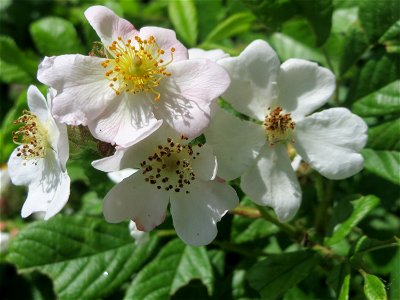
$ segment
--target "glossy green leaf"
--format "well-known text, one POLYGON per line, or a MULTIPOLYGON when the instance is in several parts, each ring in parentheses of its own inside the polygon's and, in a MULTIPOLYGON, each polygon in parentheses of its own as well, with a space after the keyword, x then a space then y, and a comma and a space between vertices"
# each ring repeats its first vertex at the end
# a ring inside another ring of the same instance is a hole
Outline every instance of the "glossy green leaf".
POLYGON ((382 116, 394 113, 400 113, 400 80, 397 80, 370 94, 359 100, 354 103, 352 109, 358 115, 366 117, 371 116, 382 116))
POLYGON ((399 1, 395 0, 387 0, 381 1, 369 0, 365 0, 360 2, 359 14, 359 18, 361 22, 362 26, 365 30, 369 38, 370 42, 374 43, 396 22, 400 19, 400 5, 399 1))
POLYGON ((368 274, 364 272, 362 272, 362 274, 364 278, 364 293, 367 299, 370 300, 387 300, 387 297, 385 287, 381 280, 376 276, 371 274, 368 274))
POLYGON ((312 251, 298 251, 296 252, 285 253, 278 255, 271 255, 268 258, 257 263, 248 271, 247 278, 251 286, 259 292, 263 298, 269 298, 269 299, 278 297, 305 278, 315 267, 319 260, 318 256, 312 251))
POLYGON ((234 243, 238 243, 238 244, 242 243, 251 242, 261 239, 278 232, 280 229, 271 223, 267 222, 263 219, 258 219, 254 220, 249 218, 245 218, 239 215, 240 216, 234 216, 232 223, 231 235, 231 239, 234 243))
POLYGON ((212 43, 234 36, 234 35, 248 31, 252 24, 255 19, 254 15, 248 12, 243 12, 241 13, 237 13, 231 16, 226 19, 221 23, 212 31, 209 34, 205 39, 205 43, 212 43))
POLYGON ((226 11, 221 0, 206 1, 202 0, 195 0, 195 4, 197 9, 198 19, 198 28, 200 29, 198 33, 198 38, 200 42, 204 40, 210 31, 211 32, 226 16, 226 11))
POLYGON ((184 0, 186 1, 178 0, 171 0, 168 5, 168 9, 169 17, 177 33, 188 46, 192 47, 196 45, 197 38, 198 34, 198 23, 197 12, 195 4, 193 0, 184 0))
POLYGON ((400 185, 400 152, 394 151, 377 151, 370 149, 365 149, 362 151, 365 161, 365 169, 396 184, 400 185))
POLYGON ((380 38, 379 42, 384 45, 385 45, 386 49, 387 52, 392 53, 400 53, 400 20, 388 29, 384 35, 380 38))
POLYGON ((400 55, 379 54, 368 59, 353 79, 347 99, 352 102, 368 95, 378 90, 395 81, 400 79, 400 55))
POLYGON ((333 11, 332 0, 318 0, 310 1, 296 0, 292 0, 292 3, 295 3, 299 8, 300 13, 308 20, 316 36, 317 46, 322 46, 327 39, 330 33, 332 24, 332 15, 333 11))
POLYGON ((8 84, 17 83, 28 84, 34 81, 34 76, 31 75, 22 69, 18 66, 17 65, 9 64, 1 60, 0 61, 0 81, 8 84))
POLYGON ((379 198, 372 195, 362 197, 361 198, 351 202, 353 209, 349 217, 343 222, 336 225, 333 232, 331 236, 325 240, 325 245, 331 246, 339 242, 349 234, 352 230, 371 210, 377 206, 380 202, 379 198))
POLYGON ((59 215, 47 221, 40 221, 32 223, 19 233, 12 243, 9 250, 8 261, 16 265, 20 272, 24 272, 36 270, 48 275, 53 281, 55 293, 59 299, 86 299, 101 298, 115 291, 135 272, 139 269, 152 254, 158 241, 154 238, 147 243, 136 247, 134 241, 130 235, 127 223, 119 225, 106 223, 102 218, 75 217, 59 215))
POLYGON ((369 128, 368 133, 368 142, 367 147, 376 150, 395 150, 400 151, 400 119, 395 119, 395 120, 383 123, 379 125, 369 128))
POLYGON ((350 281, 350 274, 348 274, 344 277, 343 281, 338 298, 338 300, 347 300, 349 299, 350 281))
POLYGON ((291 58, 299 58, 309 60, 317 61, 321 63, 326 65, 326 60, 322 53, 318 50, 310 47, 306 45, 301 42, 281 33, 273 33, 270 38, 269 41, 275 50, 278 54, 280 59, 282 62, 291 58))
POLYGON ((64 19, 57 17, 46 17, 35 22, 30 25, 30 32, 36 47, 41 54, 50 56, 50 55, 73 54, 84 53, 84 49, 82 47, 76 31, 72 23, 64 19))
POLYGON ((393 263, 392 269, 390 275, 390 281, 388 285, 389 291, 389 299, 394 299, 400 295, 400 271, 398 267, 396 267, 400 265, 400 251, 398 251, 394 260, 393 263))
POLYGON ((166 245, 152 262, 146 265, 138 274, 135 278, 127 291, 125 298, 132 300, 136 299, 140 300, 155 299, 167 299, 176 292, 180 288, 184 286, 194 279, 200 279, 207 288, 209 294, 211 294, 213 289, 212 283, 213 279, 212 268, 206 251, 204 247, 195 247, 186 245, 177 238, 166 245))

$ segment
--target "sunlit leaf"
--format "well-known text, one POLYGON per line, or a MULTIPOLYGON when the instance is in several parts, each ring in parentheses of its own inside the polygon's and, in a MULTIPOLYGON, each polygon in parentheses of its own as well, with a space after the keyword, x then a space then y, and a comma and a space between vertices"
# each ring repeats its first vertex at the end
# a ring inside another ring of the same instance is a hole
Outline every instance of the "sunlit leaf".
POLYGON ((255 264, 247 273, 247 278, 251 286, 259 292, 263 298, 278 297, 305 278, 315 267, 319 260, 318 256, 312 251, 298 251, 296 252, 285 253, 278 255, 272 255, 265 259, 255 264))
POLYGON ((84 53, 84 49, 82 47, 76 31, 72 23, 61 18, 55 17, 46 17, 31 24, 30 28, 30 32, 37 48, 41 54, 50 56, 50 55, 73 54, 84 53))
POLYGON ((370 149, 365 149, 362 151, 365 161, 365 169, 396 184, 400 185, 400 152, 394 151, 377 151, 370 149))
POLYGON ((368 300, 385 300, 388 298, 387 297, 384 284, 382 282, 377 276, 363 272, 362 274, 364 278, 364 293, 365 295, 368 300))
POLYGON ((186 1, 178 0, 169 1, 168 8, 169 17, 175 29, 178 34, 183 40, 187 45, 192 47, 196 45, 197 38, 198 34, 198 23, 197 12, 195 4, 193 0, 184 0, 186 1))
POLYGON ((325 240, 325 245, 330 246, 335 244, 339 242, 348 235, 357 224, 375 207, 379 204, 380 200, 376 197, 372 195, 368 195, 370 196, 365 196, 351 202, 353 209, 349 217, 344 221, 336 225, 333 232, 331 236, 325 240))
POLYGON ((256 17, 252 14, 247 12, 242 13, 237 13, 233 15, 226 19, 221 23, 211 32, 208 35, 205 39, 205 43, 210 43, 217 42, 223 39, 228 38, 235 35, 240 33, 245 32, 249 29, 256 17))
POLYGON ((400 80, 396 80, 375 92, 368 95, 354 103, 352 108, 355 113, 361 116, 367 117, 370 116, 382 116, 394 113, 400 113, 400 80))
POLYGON ((179 289, 187 284, 193 279, 200 279, 207 288, 210 295, 212 292, 212 288, 213 277, 212 268, 206 251, 204 247, 195 247, 186 245, 177 238, 165 245, 156 258, 142 269, 135 278, 129 288, 124 299, 136 299, 140 300, 155 299, 167 299, 179 289))
POLYGON ((53 281, 55 291, 59 299, 86 299, 101 298, 113 292, 135 272, 139 269, 152 254, 157 242, 155 238, 140 246, 135 246, 134 241, 130 235, 127 223, 119 225, 106 223, 102 218, 93 218, 74 216, 65 216, 59 215, 47 221, 40 221, 33 223, 20 232, 13 241, 9 250, 8 261, 15 264, 20 272, 24 272, 36 270, 48 275, 53 281))

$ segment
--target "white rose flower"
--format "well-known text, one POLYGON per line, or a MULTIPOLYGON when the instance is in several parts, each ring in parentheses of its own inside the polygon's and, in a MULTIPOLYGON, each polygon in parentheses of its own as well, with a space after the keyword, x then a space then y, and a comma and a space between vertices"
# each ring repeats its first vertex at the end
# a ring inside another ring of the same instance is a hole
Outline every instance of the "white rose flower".
POLYGON ((175 229, 179 237, 189 245, 204 245, 210 243, 215 237, 217 233, 216 224, 228 210, 235 207, 238 203, 238 198, 234 189, 228 185, 215 179, 217 166, 215 157, 210 147, 206 145, 190 145, 187 138, 179 135, 167 125, 163 125, 160 129, 145 139, 127 148, 118 146, 114 155, 91 163, 95 168, 107 172, 130 168, 141 169, 118 184, 106 195, 103 204, 103 211, 107 222, 120 222, 126 219, 132 219, 140 231, 149 231, 163 222, 166 214, 166 210, 169 203, 175 229))
POLYGON ((36 86, 31 85, 28 90, 27 100, 30 111, 24 111, 24 115, 15 121, 16 124, 24 124, 14 134, 13 141, 19 145, 12 153, 8 162, 8 170, 12 183, 16 185, 28 185, 28 195, 21 212, 22 217, 26 217, 35 212, 44 212, 46 220, 58 213, 64 206, 68 199, 70 191, 70 179, 67 173, 66 164, 69 154, 69 146, 66 126, 55 121, 50 113, 54 90, 49 90, 47 101, 36 86))
POLYGON ((288 156, 287 146, 290 142, 302 159, 324 176, 330 179, 343 179, 358 173, 363 167, 363 158, 360 152, 367 140, 367 126, 363 120, 345 108, 333 108, 310 114, 326 103, 335 90, 335 77, 330 70, 319 66, 315 63, 299 59, 290 59, 281 65, 275 51, 263 40, 255 40, 237 57, 224 58, 218 61, 229 73, 233 82, 222 97, 238 111, 252 118, 255 122, 244 121, 218 108, 214 118, 205 134, 207 142, 212 146, 218 159, 219 167, 218 175, 228 181, 241 176, 241 188, 256 204, 273 207, 280 221, 287 221, 295 215, 301 203, 301 189, 288 156))

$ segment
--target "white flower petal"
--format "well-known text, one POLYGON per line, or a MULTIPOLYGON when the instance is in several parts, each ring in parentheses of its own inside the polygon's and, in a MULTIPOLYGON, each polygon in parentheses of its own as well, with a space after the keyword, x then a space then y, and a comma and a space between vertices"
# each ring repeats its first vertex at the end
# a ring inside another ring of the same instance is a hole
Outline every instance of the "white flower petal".
POLYGON ((149 100, 141 95, 132 95, 124 92, 119 99, 114 101, 101 115, 92 122, 88 123, 88 126, 92 134, 98 139, 112 144, 125 145, 138 141, 149 135, 160 127, 162 123, 162 120, 157 120, 154 116, 149 100))
POLYGON ((218 63, 226 69, 231 77, 231 84, 227 91, 224 93, 223 98, 230 102, 236 110, 259 120, 263 120, 266 114, 267 109, 276 98, 276 84, 279 71, 280 62, 274 50, 264 41, 260 40, 256 40, 246 47, 238 57, 227 58, 219 60, 218 63))
POLYGON ((104 59, 79 55, 61 55, 63 56, 46 57, 39 66, 38 75, 38 80, 45 84, 50 86, 57 90, 57 94, 53 100, 52 114, 59 121, 71 125, 85 125, 91 120, 95 118, 106 109, 109 104, 116 96, 115 92, 108 86, 108 81, 105 76, 105 72, 101 64, 104 59))
POLYGON ((190 194, 177 193, 171 195, 171 212, 175 229, 178 235, 185 243, 196 246, 209 244, 217 235, 217 229, 216 224, 228 210, 233 208, 238 205, 239 200, 234 189, 228 185, 213 180, 208 182, 195 182, 191 188, 190 194))
POLYGON ((281 66, 278 84, 279 84, 279 97, 277 104, 289 112, 291 112, 295 121, 299 120, 312 112, 326 103, 334 92, 336 84, 334 74, 328 69, 319 66, 315 63, 300 59, 289 59, 282 64, 281 66))
POLYGON ((16 148, 12 153, 8 161, 8 172, 11 180, 14 185, 29 185, 32 181, 37 180, 38 174, 42 174, 44 167, 44 159, 40 158, 36 160, 25 160, 17 156, 18 148, 16 148))
POLYGON ((29 108, 31 112, 35 114, 44 125, 45 123, 49 117, 49 110, 47 102, 45 98, 36 86, 32 85, 30 85, 27 92, 27 103, 29 108))
POLYGON ((282 222, 290 220, 296 213, 300 207, 301 199, 301 188, 291 165, 285 146, 278 144, 272 148, 268 145, 264 145, 256 162, 241 178, 241 188, 255 203, 272 207, 277 215, 278 219, 282 222))
POLYGON ((127 149, 122 147, 116 147, 116 149, 115 153, 111 156, 96 160, 91 163, 94 168, 101 171, 106 172, 112 172, 121 170, 124 167, 121 167, 121 161, 124 156, 127 149))
POLYGON ((181 61, 173 64, 167 70, 172 73, 171 77, 163 79, 159 91, 161 95, 160 101, 155 104, 154 112, 159 119, 163 119, 178 132, 190 138, 200 135, 209 123, 210 117, 210 103, 224 92, 228 86, 230 81, 228 74, 224 69, 212 61, 196 59, 192 60, 181 61))
POLYGON ((344 108, 334 108, 313 114, 298 122, 296 126, 294 138, 296 140, 294 145, 299 155, 315 169, 324 176, 330 179, 343 179, 351 176, 359 172, 363 167, 363 156, 359 153, 365 145, 367 140, 367 126, 361 118, 344 108))
POLYGON ((196 178, 203 180, 212 180, 215 178, 217 171, 217 163, 216 158, 211 147, 207 143, 201 147, 196 147, 194 150, 194 158, 191 163, 193 170, 196 175, 196 178), (197 152, 200 155, 196 155, 197 152))
POLYGON ((142 231, 150 231, 164 221, 168 202, 168 195, 165 191, 157 190, 155 186, 145 182, 144 178, 141 172, 136 172, 111 189, 104 199, 103 206, 103 212, 105 217, 108 222, 115 223, 128 219, 132 219, 136 224, 138 229, 142 231))
POLYGON ((229 54, 228 54, 223 51, 219 49, 208 50, 208 51, 202 49, 196 48, 192 48, 188 50, 189 58, 190 59, 207 59, 211 60, 215 62, 223 58, 229 57, 229 54))
POLYGON ((91 6, 84 12, 85 16, 90 24, 96 32, 100 38, 103 44, 107 47, 115 40, 120 36, 125 40, 129 39, 138 34, 138 32, 131 23, 124 19, 118 16, 111 10, 106 7, 102 6, 91 6))
POLYGON ((134 221, 131 220, 129 224, 129 228, 130 234, 135 241, 135 245, 140 245, 144 244, 148 242, 150 238, 150 234, 149 233, 138 230, 136 225, 134 221))
POLYGON ((137 169, 128 168, 117 171, 110 172, 106 175, 115 183, 119 183, 124 179, 130 176, 139 170, 137 169))
POLYGON ((261 148, 266 142, 265 134, 262 126, 246 121, 240 119, 234 116, 220 108, 216 107, 214 116, 210 123, 210 125, 205 132, 207 144, 211 145, 217 158, 218 166, 218 176, 227 180, 232 180, 242 175, 249 167, 257 156, 261 148))
POLYGON ((151 36, 154 37, 157 44, 161 49, 165 51, 164 57, 164 61, 169 61, 171 54, 171 48, 175 48, 175 52, 173 54, 173 61, 176 62, 188 59, 188 51, 186 47, 182 43, 177 40, 175 32, 172 30, 159 27, 144 27, 140 29, 140 37, 143 39, 147 39, 151 36))
POLYGON ((47 154, 46 158, 40 161, 38 165, 42 169, 35 170, 34 177, 28 184, 28 196, 22 208, 21 215, 24 218, 35 212, 46 212, 45 218, 48 219, 60 211, 68 200, 70 187, 70 180, 67 174, 61 171, 59 162, 53 151, 52 151, 47 154))

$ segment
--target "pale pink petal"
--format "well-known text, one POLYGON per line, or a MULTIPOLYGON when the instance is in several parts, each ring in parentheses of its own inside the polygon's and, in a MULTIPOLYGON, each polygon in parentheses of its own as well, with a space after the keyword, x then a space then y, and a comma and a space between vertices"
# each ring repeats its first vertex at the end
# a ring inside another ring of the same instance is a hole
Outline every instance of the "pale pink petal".
POLYGON ((218 165, 218 176, 227 180, 232 180, 242 175, 250 166, 254 161, 258 154, 261 148, 266 142, 265 132, 262 126, 248 121, 242 120, 218 107, 216 107, 214 116, 205 132, 205 136, 208 144, 212 146, 215 156, 216 154, 218 165))
POLYGON ((177 62, 181 60, 185 60, 188 59, 188 50, 181 42, 177 40, 175 32, 172 30, 159 27, 144 27, 140 29, 140 34, 139 36, 143 39, 147 39, 151 36, 154 37, 157 44, 161 49, 165 51, 164 58, 165 62, 169 61, 171 57, 171 48, 175 48, 175 52, 173 54, 173 62, 177 62))
POLYGON ((286 146, 278 144, 272 148, 268 145, 264 146, 255 164, 244 173, 241 179, 241 189, 249 196, 251 200, 260 205, 269 206, 273 208, 278 218, 281 222, 288 221, 295 215, 299 208, 301 203, 301 188, 295 174, 288 156, 286 146))
POLYGON ((296 125, 295 133, 294 137, 295 141, 294 145, 298 153, 303 159, 324 176, 330 179, 343 179, 351 176, 359 172, 363 167, 363 156, 359 153, 365 145, 367 140, 367 126, 362 119, 345 108, 332 108, 311 115, 300 121, 296 125))
POLYGON ((326 103, 332 95, 335 89, 335 76, 330 70, 319 66, 315 63, 300 59, 289 59, 281 65, 279 80, 279 98, 276 105, 283 107, 286 111, 291 112, 294 119, 296 121, 301 119, 326 103))
POLYGON ((168 203, 168 194, 163 191, 158 190, 156 186, 152 185, 145 181, 141 172, 136 172, 111 189, 103 201, 103 212, 105 217, 108 222, 115 223, 125 220, 132 219, 136 224, 138 229, 142 231, 149 231, 163 222, 164 220, 168 203))
POLYGON ((133 37, 138 34, 138 32, 131 23, 124 19, 118 16, 111 10, 106 7, 102 6, 91 6, 84 12, 85 16, 90 24, 96 32, 100 38, 103 44, 107 47, 115 40, 120 36, 125 40, 133 37))
POLYGON ((155 104, 154 112, 159 119, 163 119, 178 132, 183 134, 190 138, 200 135, 208 125, 210 120, 210 103, 224 92, 228 86, 230 81, 229 77, 225 70, 212 61, 196 59, 198 60, 191 60, 181 61, 173 64, 169 67, 168 71, 172 73, 171 77, 163 79, 159 91, 161 95, 160 101, 155 104))
POLYGON ((207 59, 211 60, 215 62, 223 58, 229 57, 229 54, 228 54, 221 50, 220 49, 206 50, 201 49, 197 48, 192 48, 188 50, 189 58, 190 59, 207 59))
POLYGON ((57 94, 53 100, 52 114, 58 121, 72 125, 85 125, 102 113, 116 96, 115 92, 108 86, 109 81, 105 78, 105 72, 101 64, 104 59, 79 55, 61 55, 63 56, 46 57, 39 66, 38 75, 39 81, 57 90, 57 94))
POLYGON ((228 210, 237 206, 239 202, 238 196, 233 188, 228 185, 214 181, 204 182, 200 181, 194 183, 189 194, 179 193, 172 194, 171 199, 171 212, 175 229, 179 237, 187 244, 197 246, 209 244, 217 235, 217 229, 216 225, 228 210))
POLYGON ((219 60, 218 63, 224 67, 228 72, 232 81, 230 86, 222 97, 233 105, 235 109, 240 112, 259 120, 263 120, 266 114, 268 107, 276 100, 277 94, 277 82, 280 62, 274 50, 264 41, 260 40, 256 40, 246 47, 238 57, 232 57, 219 60))
POLYGON ((88 124, 89 129, 95 138, 112 144, 125 145, 141 140, 149 135, 160 127, 162 123, 162 120, 157 120, 152 111, 151 101, 141 95, 136 95, 128 93, 124 93, 116 100, 98 117, 88 124))
POLYGON ((217 171, 217 163, 216 158, 211 147, 207 144, 206 144, 201 147, 196 146, 193 148, 194 154, 191 164, 194 172, 196 174, 196 178, 203 180, 212 180, 215 178, 217 171))

